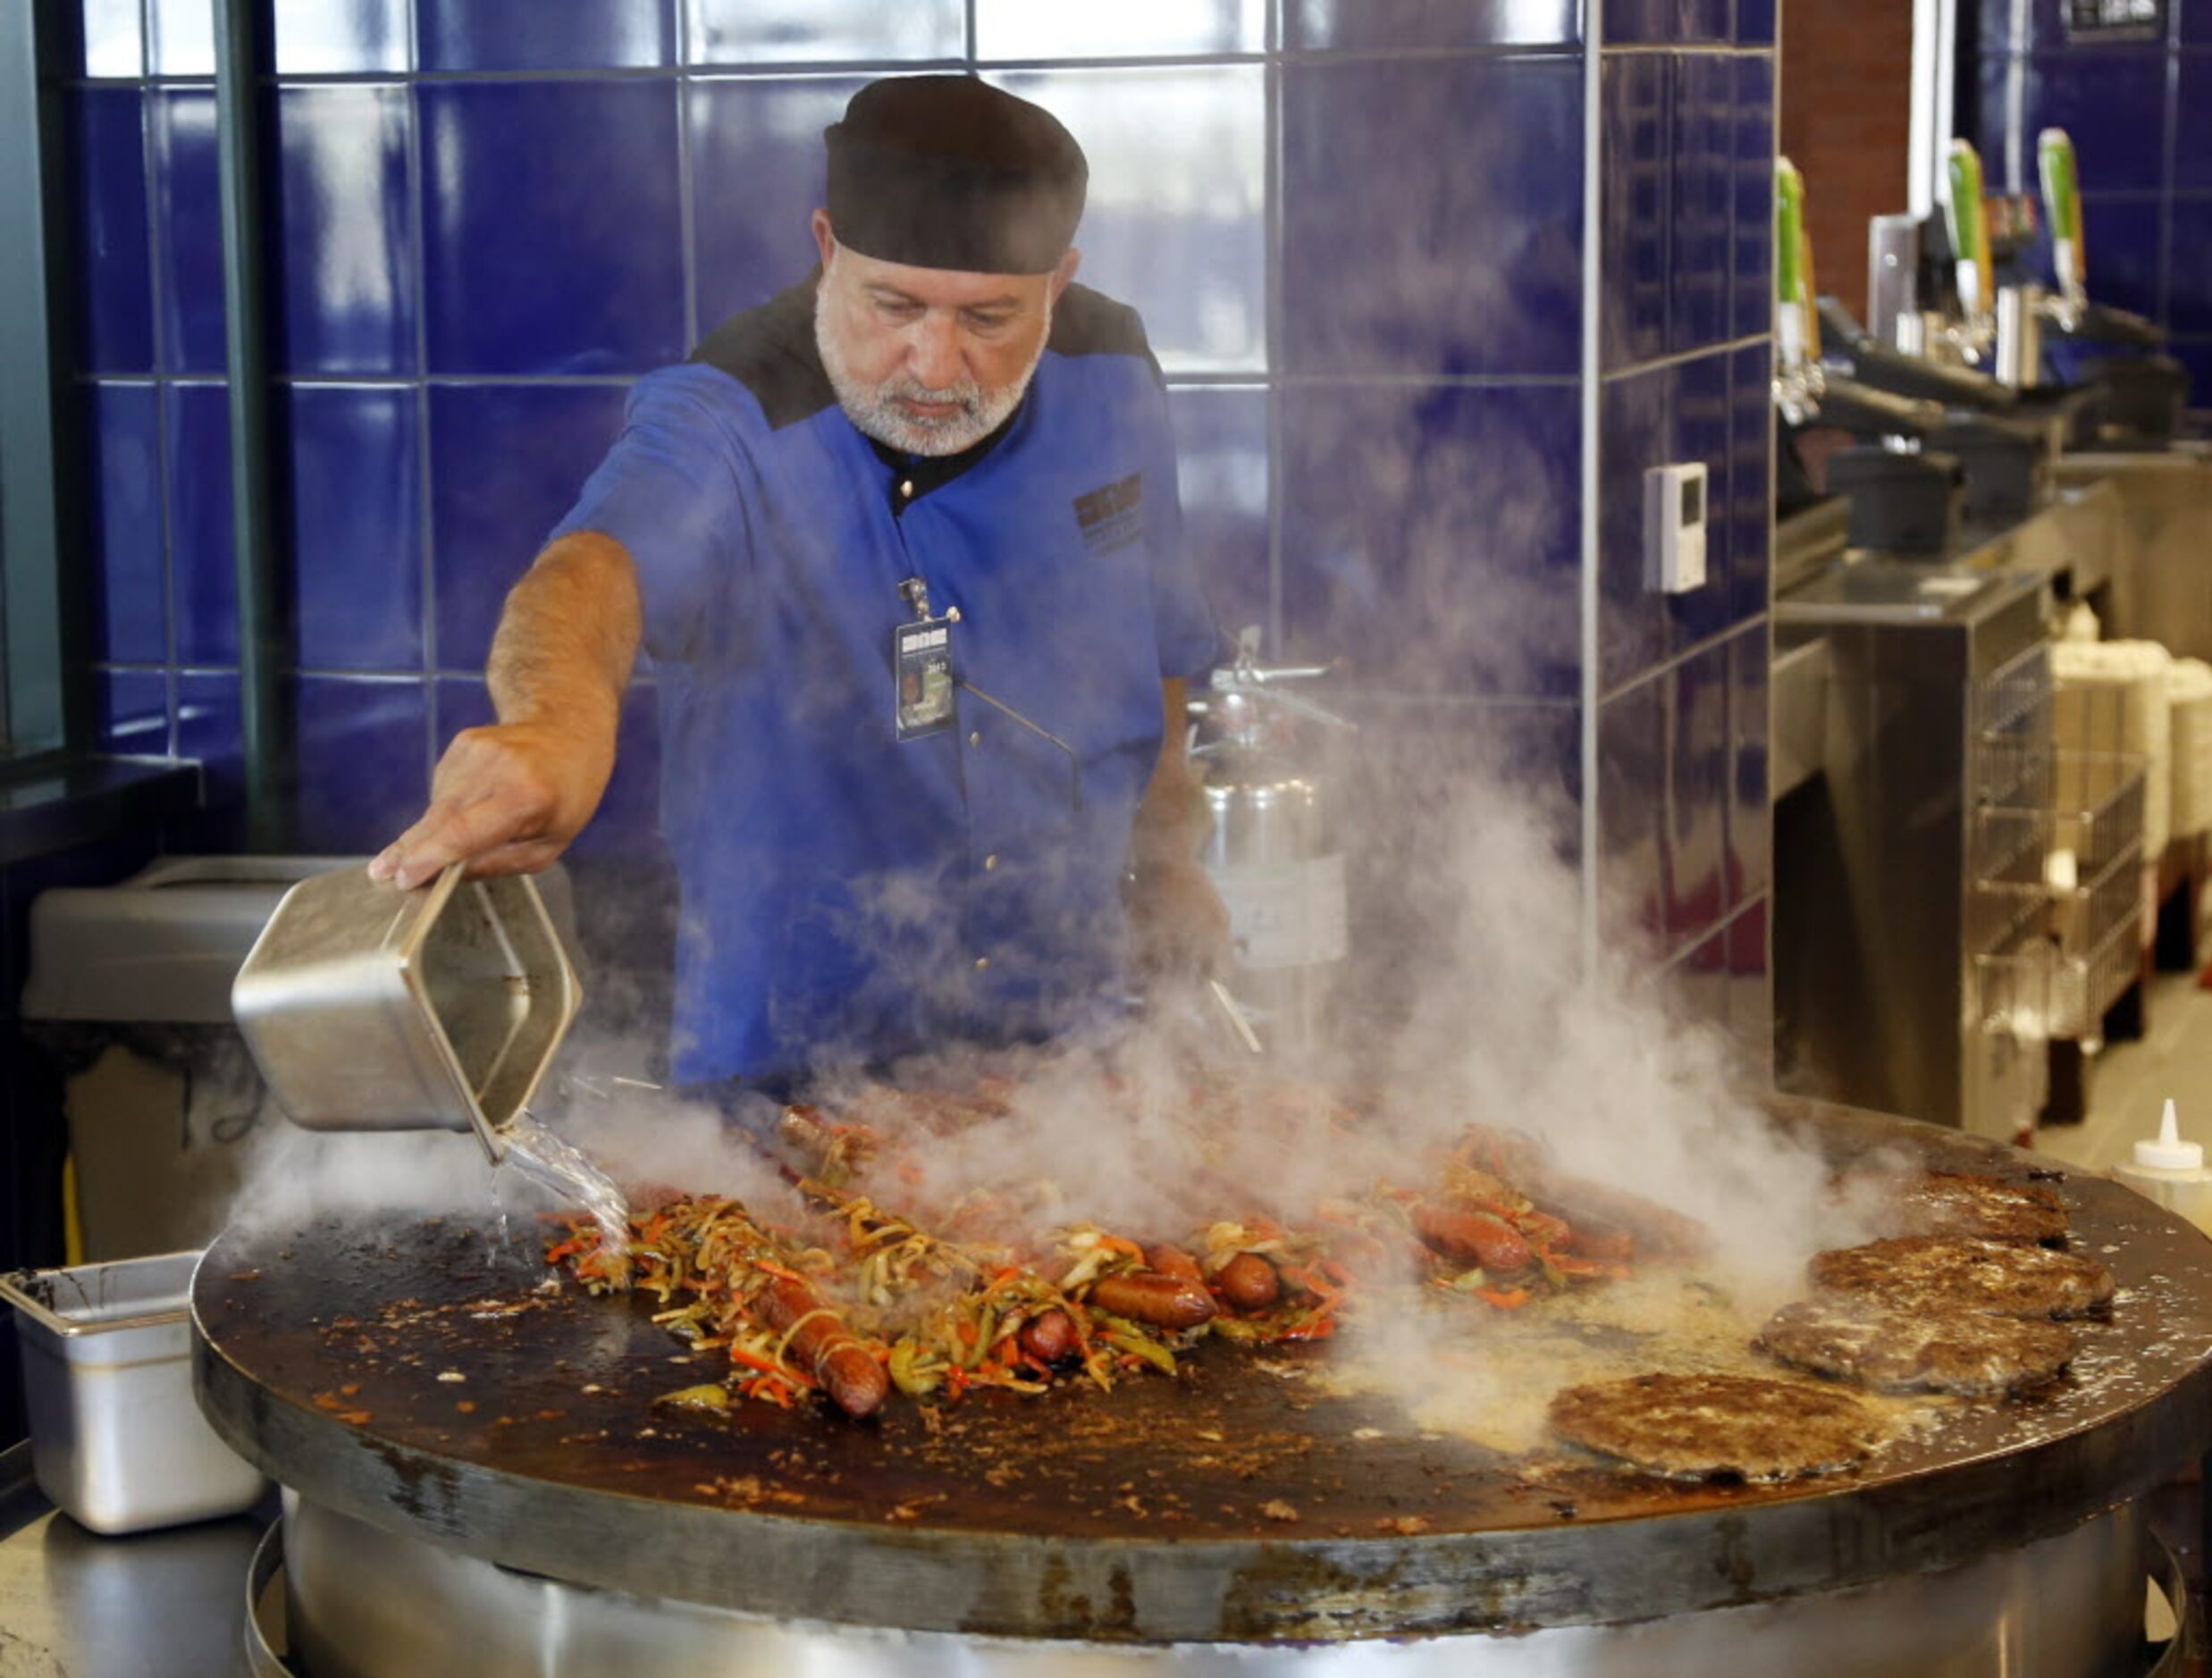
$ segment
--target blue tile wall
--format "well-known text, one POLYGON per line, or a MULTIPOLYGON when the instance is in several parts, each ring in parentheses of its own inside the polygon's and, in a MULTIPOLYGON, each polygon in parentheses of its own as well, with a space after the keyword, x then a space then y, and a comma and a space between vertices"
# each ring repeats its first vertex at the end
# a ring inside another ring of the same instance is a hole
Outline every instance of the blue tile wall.
POLYGON ((1731 637, 1726 643, 1730 665, 1728 774, 1729 777, 1725 860, 1725 907, 1732 912, 1766 892, 1771 877, 1772 833, 1769 749, 1770 734, 1770 687, 1771 652, 1770 630, 1763 622, 1731 637))
POLYGON ((689 0, 685 63, 698 66, 737 66, 774 62, 850 63, 912 69, 921 61, 959 62, 967 51, 963 0, 689 0))
POLYGON ((2035 136, 2046 125, 2065 126, 2079 152, 2090 292, 2098 300, 2141 313, 2170 328, 2174 354, 2194 372, 2191 407, 2212 409, 2212 0, 2169 0, 2170 36, 2166 41, 2070 45, 2064 33, 2062 0, 2035 0, 2017 20, 2011 0, 1982 0, 1978 19, 1978 106, 1962 124, 1981 143, 1994 183, 2033 189, 2035 136))
POLYGON ((311 0, 310 4, 279 4, 273 9, 274 66, 281 76, 406 71, 412 64, 408 23, 408 0, 311 0))
POLYGON ((1082 281, 1139 306, 1156 355, 1167 373, 1260 372, 1266 365, 1266 76, 1260 65, 1232 64, 991 73, 990 80, 1054 111, 1082 140, 1090 171, 1080 239, 1082 281), (1177 182, 1173 195, 1160 189, 1168 179, 1177 182))
POLYGON ((686 347, 682 221, 677 169, 677 104, 674 87, 659 80, 435 82, 416 89, 423 127, 425 330, 429 372, 448 374, 584 374, 641 373, 680 357, 686 347))
POLYGON ((221 384, 189 383, 166 386, 163 408, 167 447, 166 473, 171 572, 171 609, 176 659, 186 666, 236 665, 238 659, 237 614, 228 424, 228 390, 221 384))
POLYGON ((1282 594, 1285 649, 1297 659, 1345 658, 1362 684, 1392 692, 1573 697, 1579 688, 1579 393, 1573 385, 1544 386, 1339 386, 1289 407, 1285 418, 1282 594))
POLYGON ((425 656, 420 438, 415 394, 400 387, 294 384, 285 392, 285 495, 290 516, 294 608, 300 666, 316 670, 420 671, 425 656))
MULTIPOLYGON (((1140 306, 1168 380, 1188 537, 1224 625, 1263 625, 1278 651, 1346 659, 1375 740, 1450 741, 1573 807, 1595 800, 1603 889, 1731 1021, 1763 1008, 1767 854, 1765 710, 1774 6, 1770 0, 1618 0, 1594 46, 1580 0, 1215 0, 1123 12, 981 0, 328 0, 276 8, 268 115, 278 472, 294 638, 286 693, 305 746, 300 843, 356 852, 380 843, 414 812, 442 744, 490 711, 479 671, 503 597, 618 430, 629 380, 802 275, 813 259, 804 218, 822 199, 820 133, 859 85, 886 71, 966 66, 1056 110, 1092 161, 1083 277, 1140 306), (1642 589, 1642 474, 1675 458, 1706 462, 1713 499, 1706 588, 1670 599, 1642 589), (1598 641, 1583 647, 1585 456, 1604 488, 1594 541, 1598 641), (1585 106, 1595 51, 1602 148, 1586 156, 1585 106), (1585 238, 1598 239, 1599 294, 1584 296, 1585 238), (1599 779, 1583 785, 1584 721, 1597 734, 1599 779), (1602 214, 1584 228, 1585 180, 1595 169, 1602 214), (1585 380, 1595 378, 1599 434, 1585 436, 1585 380)), ((75 100, 88 452, 98 580, 99 731, 115 750, 176 750, 205 764, 214 844, 237 836, 239 709, 210 0, 82 0, 86 39, 75 100)), ((658 725, 649 673, 625 707, 621 765, 580 860, 657 867, 658 725)), ((2166 212, 2133 248, 2115 199, 2113 271, 2129 249, 2165 252, 2166 212)), ((2132 63, 2047 80, 2052 98, 2142 71, 2132 63)))
POLYGON ((416 66, 428 71, 597 71, 658 66, 673 63, 676 32, 673 0, 632 0, 623 6, 546 5, 540 0, 416 0, 416 66))
POLYGON ((1286 367, 1294 373, 1520 376, 1575 373, 1581 359, 1581 65, 1577 56, 1306 60, 1284 71, 1283 339, 1286 367))
POLYGON ((88 392, 85 460, 89 491, 90 540, 98 565, 98 585, 93 591, 96 656, 117 663, 163 664, 169 654, 161 449, 161 395, 152 384, 103 383, 88 392))
POLYGON ((1232 636, 1247 625, 1271 625, 1269 394, 1264 387, 1185 386, 1171 391, 1169 407, 1177 446, 1179 483, 1190 549, 1201 569, 1217 623, 1232 636))
POLYGON ((817 258, 808 217, 825 199, 822 133, 867 78, 862 74, 694 80, 686 85, 686 112, 699 327, 703 331, 738 310, 763 302, 807 272, 817 258))
POLYGON ((554 524, 568 511, 585 479, 619 432, 624 393, 619 384, 435 384, 428 393, 432 479, 430 539, 434 558, 436 664, 445 670, 482 669, 502 600, 554 524))
POLYGON ((1039 5, 1033 0, 974 0, 975 50, 980 61, 1104 57, 1158 57, 1260 53, 1266 47, 1266 6, 1253 0, 1180 0, 1176 6, 1148 9, 1104 6, 1039 5))
POLYGON ((281 336, 274 353, 285 370, 298 375, 403 374, 416 368, 416 249, 407 179, 411 108, 404 86, 350 86, 287 88, 277 97, 280 238, 277 247, 276 288, 281 297, 281 336))
POLYGON ((103 373, 150 372, 154 366, 154 318, 145 129, 145 96, 135 88, 89 88, 76 105, 76 143, 82 188, 75 258, 85 271, 114 276, 114 281, 81 292, 80 364, 86 371, 103 373))
POLYGON ((175 78, 212 78, 215 69, 214 0, 147 0, 148 69, 153 75, 175 78))
POLYGON ((1606 8, 1607 39, 1633 50, 1606 52, 1601 72, 1601 263, 1598 543, 1596 868, 1601 898, 1617 924, 1638 936, 1718 1027, 1748 1028, 1769 1015, 1763 919, 1772 848, 1766 774, 1768 613, 1770 593, 1772 415, 1770 399, 1775 73, 1773 7, 1697 0, 1636 0, 1606 8), (1646 587, 1642 486, 1650 467, 1701 461, 1708 472, 1707 582, 1672 596, 1646 587), (1757 937, 1736 927, 1756 914, 1757 937))
POLYGON ((308 854, 339 854, 373 847, 378 835, 393 838, 420 814, 427 792, 428 692, 419 680, 350 681, 312 675, 299 677, 292 692, 300 762, 296 842, 308 854))
POLYGON ((1287 46, 1302 51, 1522 46, 1577 44, 1582 38, 1582 7, 1577 0, 1513 0, 1511 4, 1475 3, 1465 0, 1284 0, 1283 26, 1287 46))
POLYGON ((1736 57, 1734 100, 1731 122, 1733 195, 1729 337, 1737 340, 1764 336, 1771 331, 1774 305, 1772 214, 1774 159, 1776 153, 1776 65, 1771 54, 1746 54, 1736 57))
POLYGON ((159 303, 158 326, 162 368, 171 373, 220 376, 225 369, 219 165, 215 139, 215 109, 213 90, 169 88, 150 94, 151 169, 157 184, 154 281, 159 303))
POLYGON ((100 750, 122 755, 161 757, 170 754, 168 676, 161 671, 109 670, 102 675, 96 737, 100 750))
POLYGON ((143 0, 83 0, 79 67, 86 77, 134 79, 144 75, 146 64, 143 0))

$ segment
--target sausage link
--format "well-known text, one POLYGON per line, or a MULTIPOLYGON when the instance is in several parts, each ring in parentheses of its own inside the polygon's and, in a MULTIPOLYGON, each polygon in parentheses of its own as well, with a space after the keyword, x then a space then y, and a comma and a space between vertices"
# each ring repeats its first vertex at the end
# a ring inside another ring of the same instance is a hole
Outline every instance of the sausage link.
POLYGON ((1197 1260, 1187 1251, 1172 1244, 1159 1243, 1146 1250, 1147 1263, 1152 1271, 1182 1280, 1203 1285, 1204 1277, 1197 1260))
POLYGON ((1152 1271, 1141 1271, 1101 1278, 1092 1286, 1089 1299, 1101 1310, 1155 1327, 1178 1330, 1196 1327, 1210 1320, 1216 1313, 1215 1303, 1203 1285, 1152 1271))
POLYGON ((1215 1277, 1215 1289, 1234 1310, 1245 1313, 1263 1311, 1276 1304, 1281 1295, 1281 1279, 1274 1265, 1264 1255, 1241 1251, 1224 1263, 1215 1277))
POLYGON ((1039 1362, 1050 1365, 1076 1349, 1077 1343, 1072 1321, 1066 1312, 1053 1306, 1024 1323, 1020 1330, 1019 1338, 1023 1350, 1039 1362))
POLYGON ((1546 1185, 1547 1199, 1558 1203, 1552 1208, 1564 1216, 1579 1231, 1586 1225, 1611 1225, 1627 1231, 1636 1250, 1646 1258, 1693 1261, 1711 1249, 1711 1234, 1698 1221, 1633 1192, 1577 1179, 1558 1178, 1546 1185))
POLYGON ((887 1394, 890 1380, 883 1365, 807 1284, 781 1277, 771 1279, 762 1296, 763 1313, 770 1327, 791 1336, 790 1352, 802 1367, 807 1368, 840 1409, 855 1417, 866 1416, 880 1406, 887 1394))
POLYGON ((1525 1240, 1503 1221, 1493 1215, 1437 1207, 1424 1203, 1416 1204, 1411 1214, 1415 1229, 1424 1245, 1455 1263, 1477 1264, 1485 1271, 1507 1274, 1524 1269, 1531 1263, 1531 1253, 1525 1240))

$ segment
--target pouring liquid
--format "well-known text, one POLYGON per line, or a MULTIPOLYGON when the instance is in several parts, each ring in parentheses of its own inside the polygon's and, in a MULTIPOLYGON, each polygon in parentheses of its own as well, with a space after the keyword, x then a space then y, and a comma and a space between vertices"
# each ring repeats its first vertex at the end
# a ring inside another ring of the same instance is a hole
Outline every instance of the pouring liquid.
POLYGON ((502 1133, 507 1145, 500 1163, 587 1212, 598 1225, 605 1246, 614 1253, 627 1253, 630 1234, 627 1200, 618 1185, 590 1158, 526 1111, 520 1112, 502 1133))

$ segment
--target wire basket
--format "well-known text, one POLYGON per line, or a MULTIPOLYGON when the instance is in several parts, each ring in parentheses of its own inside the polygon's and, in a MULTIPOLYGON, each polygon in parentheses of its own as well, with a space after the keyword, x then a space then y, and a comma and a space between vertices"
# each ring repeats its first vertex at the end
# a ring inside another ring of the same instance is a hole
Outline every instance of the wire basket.
MULTIPOLYGON (((2048 1030, 2052 1038, 2089 1039, 2098 1036, 2103 1015, 2137 977, 2142 936, 2145 759, 2134 754, 2060 751, 2054 756, 2051 808, 1993 808, 1978 812, 1975 843, 1992 866, 1976 878, 1969 906, 1971 935, 1981 950, 1993 950, 2028 927, 2036 929, 2048 965, 2048 1030), (2046 834, 2048 850, 2037 854, 2031 835, 2046 834), (2031 876, 2023 860, 2031 857, 2036 864, 2031 876)), ((2005 955, 1985 972, 1984 986, 2029 982, 2004 964, 2017 959, 2005 955)))

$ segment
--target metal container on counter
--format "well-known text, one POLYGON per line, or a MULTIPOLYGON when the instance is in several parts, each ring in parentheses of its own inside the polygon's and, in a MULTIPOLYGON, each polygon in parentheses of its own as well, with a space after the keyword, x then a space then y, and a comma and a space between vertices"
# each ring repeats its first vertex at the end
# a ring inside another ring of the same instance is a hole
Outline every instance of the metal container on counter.
POLYGON ((1350 725, 1282 685, 1326 674, 1328 667, 1267 667, 1257 662, 1257 631, 1246 631, 1236 662, 1215 673, 1200 710, 1199 760, 1211 822, 1201 859, 1229 913, 1236 994, 1249 1006, 1267 1051, 1294 1060, 1316 1045, 1328 996, 1348 948, 1345 874, 1335 812, 1320 762, 1316 734, 1344 730, 1350 725))
POLYGON ((581 1003, 581 986, 535 886, 521 876, 467 882, 458 863, 433 881, 405 893, 355 867, 305 879, 286 894, 239 972, 231 1008, 264 1077, 289 1119, 307 1128, 345 1130, 473 1129, 494 1162, 502 1155, 504 1129, 524 1111, 581 1003))
POLYGON ((0 1277, 0 1296, 14 1307, 36 1479, 46 1498, 92 1531, 113 1536, 233 1514, 253 1506, 267 1486, 263 1475, 217 1437, 193 1400, 190 1362, 189 1293, 198 1252, 182 1253, 0 1277))

